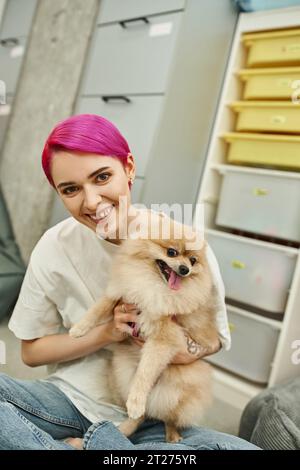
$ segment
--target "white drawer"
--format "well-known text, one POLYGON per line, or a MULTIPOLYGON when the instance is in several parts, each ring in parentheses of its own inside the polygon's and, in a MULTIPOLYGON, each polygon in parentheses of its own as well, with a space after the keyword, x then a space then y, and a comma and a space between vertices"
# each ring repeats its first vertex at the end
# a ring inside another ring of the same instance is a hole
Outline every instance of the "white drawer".
POLYGON ((218 353, 206 358, 209 362, 233 372, 247 379, 263 384, 267 383, 270 375, 272 362, 274 357, 280 330, 276 323, 271 321, 266 321, 261 317, 233 307, 227 306, 228 319, 232 338, 232 345, 229 351, 222 350, 218 353))
POLYGON ((251 306, 261 309, 272 314, 280 315, 284 312, 295 265, 296 259, 295 251, 272 245, 272 244, 226 234, 211 230, 207 232, 207 239, 213 250, 218 260, 222 276, 225 286, 226 298, 251 306))
POLYGON ((6 87, 6 92, 12 94, 16 93, 15 92, 25 50, 26 42, 26 38, 13 38, 5 40, 4 39, 0 41, 0 60, 1 80, 5 81, 6 87))
POLYGON ((0 153, 4 140, 6 131, 9 118, 11 113, 11 109, 13 98, 12 96, 7 96, 6 99, 6 104, 0 104, 0 153))
POLYGON ((185 0, 109 0, 101 0, 99 15, 96 23, 100 24, 125 20, 156 14, 183 9, 185 5, 185 0))
POLYGON ((85 95, 106 94, 127 94, 164 93, 166 89, 169 68, 181 17, 181 12, 148 18, 145 21, 140 21, 124 28, 119 24, 105 25, 97 28, 94 36, 83 82, 81 94, 85 95))
POLYGON ((216 220, 217 225, 245 230, 246 231, 283 239, 300 242, 300 179, 296 178, 289 178, 278 176, 272 176, 253 174, 247 174, 228 170, 224 175, 222 185, 216 220))
POLYGON ((161 107, 164 99, 162 96, 145 96, 141 97, 133 96, 115 96, 108 97, 81 97, 78 102, 77 113, 89 113, 101 115, 113 122, 124 136, 128 142, 130 148, 136 163, 136 172, 137 176, 145 176, 146 168, 150 154, 151 145, 153 140, 156 126, 157 126, 161 107))
POLYGON ((7 0, 1 27, 0 30, 0 39, 12 38, 24 36, 28 36, 30 32, 31 26, 32 21, 36 6, 36 0, 7 0))

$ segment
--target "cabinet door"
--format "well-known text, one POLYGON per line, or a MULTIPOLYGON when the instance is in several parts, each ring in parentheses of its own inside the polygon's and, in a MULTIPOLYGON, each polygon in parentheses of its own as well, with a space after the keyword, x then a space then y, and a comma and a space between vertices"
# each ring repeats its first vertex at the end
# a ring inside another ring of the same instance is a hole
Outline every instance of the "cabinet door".
POLYGON ((107 96, 105 97, 81 97, 78 102, 77 113, 89 113, 101 115, 114 123, 127 140, 136 163, 136 172, 137 176, 144 176, 146 172, 146 168, 150 153, 151 146, 158 121, 161 107, 164 99, 162 96, 145 96, 141 97, 133 96, 107 96))
POLYGON ((30 31, 33 17, 36 6, 36 0, 7 0, 2 25, 0 29, 0 39, 13 38, 23 36, 28 36, 30 31))
POLYGON ((167 77, 181 17, 181 12, 174 14, 145 18, 123 28, 119 23, 96 28, 84 79, 81 94, 87 95, 100 94, 164 93, 166 89, 167 77))
POLYGON ((6 92, 11 94, 15 93, 17 83, 25 49, 26 43, 26 38, 11 38, 13 39, 4 40, 0 42, 0 56, 1 78, 6 84, 6 92))
POLYGON ((129 19, 135 18, 147 15, 150 15, 183 9, 185 5, 185 0, 109 0, 102 0, 100 6, 100 10, 97 22, 99 24, 110 22, 114 22, 129 19))

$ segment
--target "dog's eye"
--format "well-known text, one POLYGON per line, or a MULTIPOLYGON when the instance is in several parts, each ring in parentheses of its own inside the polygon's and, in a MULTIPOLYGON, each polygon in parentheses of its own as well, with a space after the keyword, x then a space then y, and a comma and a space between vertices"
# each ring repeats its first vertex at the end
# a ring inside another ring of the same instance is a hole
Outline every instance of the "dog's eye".
POLYGON ((174 257, 178 256, 178 251, 173 248, 168 248, 167 253, 168 256, 170 257, 174 257))
POLYGON ((195 257, 191 257, 190 260, 191 264, 194 265, 196 263, 197 259, 195 257))

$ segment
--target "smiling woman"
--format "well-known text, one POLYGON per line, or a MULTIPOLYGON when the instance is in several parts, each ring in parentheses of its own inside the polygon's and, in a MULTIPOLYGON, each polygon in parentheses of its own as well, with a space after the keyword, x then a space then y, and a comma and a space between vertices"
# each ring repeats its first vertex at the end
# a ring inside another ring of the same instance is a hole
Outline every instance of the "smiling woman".
POLYGON ((97 233, 101 232, 101 226, 108 237, 108 224, 115 235, 110 241, 119 244, 119 229, 116 225, 120 219, 119 202, 121 197, 125 198, 127 209, 130 205, 130 191, 135 175, 135 164, 127 142, 114 125, 101 116, 86 114, 87 115, 74 116, 58 124, 47 139, 42 156, 42 165, 50 184, 56 189, 66 208, 77 221, 84 224, 93 229, 97 226, 97 233), (116 224, 111 224, 113 219, 116 224))
MULTIPOLYGON (((72 449, 83 446, 80 438, 84 437, 83 445, 85 449, 129 448, 160 449, 165 436, 162 422, 148 422, 131 437, 135 444, 121 434, 116 426, 126 419, 126 409, 114 401, 107 389, 110 367, 111 351, 105 348, 108 344, 121 342, 130 335, 135 343, 143 348, 143 342, 133 336, 139 312, 135 304, 124 303, 121 298, 115 306, 112 319, 95 327, 84 337, 75 339, 69 336, 68 331, 104 293, 113 258, 120 248, 120 231, 129 226, 136 210, 131 211, 130 189, 135 173, 135 164, 127 142, 114 125, 101 116, 86 114, 71 117, 59 123, 53 130, 46 141, 42 156, 42 164, 47 178, 72 216, 46 231, 33 250, 18 299, 8 326, 22 342, 22 359, 28 366, 49 365, 49 376, 44 380, 22 381, 0 374, 0 449, 72 449), (122 198, 126 201, 127 210, 118 217, 122 198)), ((197 344, 191 349, 191 338, 185 336, 182 330, 183 352, 171 360, 173 364, 186 364, 218 350, 222 346, 227 349, 230 345, 230 336, 227 321, 223 286, 216 260, 211 250, 206 253, 219 299, 217 307, 219 339, 208 350, 197 344)), ((186 429, 181 445, 164 444, 166 449, 229 448, 255 448, 249 444, 237 438, 201 428, 186 429)))

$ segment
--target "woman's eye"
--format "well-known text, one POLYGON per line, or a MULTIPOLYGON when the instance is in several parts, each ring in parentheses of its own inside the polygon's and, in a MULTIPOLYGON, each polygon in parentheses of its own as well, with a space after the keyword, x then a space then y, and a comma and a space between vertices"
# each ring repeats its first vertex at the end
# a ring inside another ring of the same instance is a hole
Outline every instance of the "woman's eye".
POLYGON ((195 257, 191 257, 190 260, 191 264, 194 265, 196 263, 197 259, 195 257))
POLYGON ((168 248, 167 253, 168 256, 170 257, 174 257, 178 256, 178 251, 172 248, 168 248))
POLYGON ((63 190, 63 194, 67 195, 72 194, 75 190, 76 192, 77 187, 69 187, 63 190))
POLYGON ((100 181, 106 181, 107 179, 108 178, 104 179, 101 179, 100 177, 105 177, 105 176, 109 177, 110 175, 110 173, 100 173, 102 174, 99 174, 96 176, 96 180, 98 180, 98 178, 100 178, 100 181))

